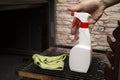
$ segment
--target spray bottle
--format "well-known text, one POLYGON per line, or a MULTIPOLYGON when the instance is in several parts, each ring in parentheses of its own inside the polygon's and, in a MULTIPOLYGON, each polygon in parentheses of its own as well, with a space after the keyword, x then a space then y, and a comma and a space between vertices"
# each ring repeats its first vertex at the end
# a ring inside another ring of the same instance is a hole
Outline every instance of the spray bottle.
POLYGON ((91 47, 91 42, 89 29, 88 24, 88 18, 90 15, 90 14, 83 12, 72 12, 71 15, 76 17, 77 18, 75 24, 73 25, 74 27, 77 23, 79 19, 80 23, 79 34, 79 43, 73 47, 70 51, 69 60, 69 64, 70 70, 77 72, 86 73, 87 73, 88 70, 91 62, 91 50, 92 52, 91 47))

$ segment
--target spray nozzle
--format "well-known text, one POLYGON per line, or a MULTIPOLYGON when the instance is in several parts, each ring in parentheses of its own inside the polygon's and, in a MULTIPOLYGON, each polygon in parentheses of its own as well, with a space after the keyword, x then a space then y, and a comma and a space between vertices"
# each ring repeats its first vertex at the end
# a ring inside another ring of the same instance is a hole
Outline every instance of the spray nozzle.
POLYGON ((71 12, 71 16, 75 16, 77 19, 75 21, 74 25, 73 23, 74 27, 76 23, 77 24, 78 24, 78 20, 77 20, 78 18, 81 23, 80 24, 81 29, 82 28, 88 28, 88 17, 91 15, 89 13, 83 12, 71 12))
POLYGON ((82 22, 88 22, 88 17, 91 15, 89 13, 83 12, 71 12, 71 16, 75 16, 77 18, 82 22))

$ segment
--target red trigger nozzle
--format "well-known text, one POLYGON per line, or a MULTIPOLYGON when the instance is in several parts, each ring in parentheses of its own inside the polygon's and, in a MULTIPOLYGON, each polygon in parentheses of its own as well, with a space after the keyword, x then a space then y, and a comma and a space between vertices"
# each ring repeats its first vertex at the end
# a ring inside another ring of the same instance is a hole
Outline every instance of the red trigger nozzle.
POLYGON ((71 16, 74 16, 74 11, 72 11, 71 14, 71 16))

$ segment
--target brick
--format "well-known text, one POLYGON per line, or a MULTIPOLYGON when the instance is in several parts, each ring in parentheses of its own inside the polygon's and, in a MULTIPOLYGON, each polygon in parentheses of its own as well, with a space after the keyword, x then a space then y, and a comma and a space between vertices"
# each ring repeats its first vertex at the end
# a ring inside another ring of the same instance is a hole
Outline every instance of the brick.
MULTIPOLYGON (((120 4, 116 4, 118 5, 115 5, 106 9, 105 12, 107 14, 103 14, 102 16, 97 22, 91 30, 91 38, 93 49, 104 50, 110 50, 110 48, 106 40, 107 40, 107 35, 112 35, 112 31, 117 27, 117 20, 119 20, 120 18, 120 4)), ((68 7, 72 5, 72 6, 75 5, 81 1, 79 0, 56 0, 56 13, 55 11, 56 15, 56 43, 60 45, 64 45, 73 46, 79 42, 77 40, 75 43, 74 38, 74 36, 70 34, 71 30, 70 32, 71 29, 73 18, 70 14, 70 11, 67 10, 68 7)))

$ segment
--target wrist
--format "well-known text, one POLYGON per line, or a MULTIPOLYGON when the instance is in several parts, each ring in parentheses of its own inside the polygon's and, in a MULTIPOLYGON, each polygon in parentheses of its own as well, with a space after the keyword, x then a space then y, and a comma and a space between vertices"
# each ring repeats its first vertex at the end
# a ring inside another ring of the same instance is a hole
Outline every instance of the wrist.
POLYGON ((106 8, 119 3, 120 1, 120 0, 103 0, 103 2, 106 8))

